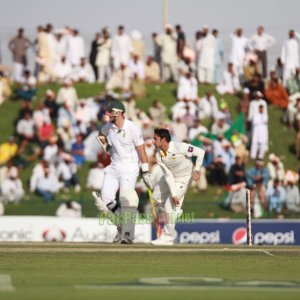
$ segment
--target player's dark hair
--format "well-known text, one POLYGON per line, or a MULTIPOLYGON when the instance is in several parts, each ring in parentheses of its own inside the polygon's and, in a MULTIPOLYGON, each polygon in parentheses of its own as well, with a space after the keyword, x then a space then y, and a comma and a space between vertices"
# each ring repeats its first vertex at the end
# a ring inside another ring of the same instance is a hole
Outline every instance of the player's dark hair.
POLYGON ((158 136, 162 139, 164 138, 167 142, 170 142, 171 140, 171 136, 169 130, 162 128, 158 128, 154 129, 154 134, 158 136))

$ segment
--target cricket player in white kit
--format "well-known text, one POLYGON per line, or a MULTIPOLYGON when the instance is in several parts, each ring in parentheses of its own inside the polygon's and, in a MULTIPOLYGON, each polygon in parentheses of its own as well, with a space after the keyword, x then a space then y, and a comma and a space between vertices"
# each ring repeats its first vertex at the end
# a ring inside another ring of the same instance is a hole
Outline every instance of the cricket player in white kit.
POLYGON ((188 188, 192 180, 198 181, 200 177, 200 168, 204 159, 205 151, 202 149, 186 143, 180 142, 172 142, 169 131, 166 129, 155 129, 154 132, 153 142, 156 148, 156 159, 158 164, 162 169, 164 175, 154 188, 153 195, 153 199, 161 203, 164 208, 166 215, 166 221, 163 233, 159 238, 150 243, 154 245, 173 245, 176 236, 175 225, 175 221, 181 216, 182 212, 181 207, 188 188), (196 157, 195 167, 192 161, 192 157, 196 157))
POLYGON ((149 171, 148 162, 141 130, 135 123, 125 118, 125 108, 122 102, 118 101, 112 101, 108 106, 106 117, 108 121, 101 129, 97 139, 106 151, 110 147, 111 159, 111 164, 104 169, 104 180, 101 192, 93 192, 97 209, 101 212, 106 212, 110 211, 114 213, 121 213, 122 216, 127 215, 128 220, 117 226, 118 233, 113 242, 120 242, 124 244, 132 243, 134 239, 135 215, 137 210, 139 200, 135 188, 136 182, 139 175, 139 162, 141 162, 141 168, 144 180, 147 182, 147 176, 150 176, 149 171), (120 202, 121 210, 116 200, 116 193, 120 190, 120 202))

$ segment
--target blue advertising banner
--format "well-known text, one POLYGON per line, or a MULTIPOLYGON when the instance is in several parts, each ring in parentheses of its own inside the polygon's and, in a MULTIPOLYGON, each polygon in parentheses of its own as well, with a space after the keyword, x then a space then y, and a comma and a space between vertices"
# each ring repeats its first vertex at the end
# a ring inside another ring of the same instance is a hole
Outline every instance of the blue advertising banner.
MULTIPOLYGON (((246 244, 247 240, 246 220, 213 220, 197 219, 192 223, 177 223, 176 226, 177 235, 176 242, 179 243, 206 244, 235 244, 237 245, 246 244)), ((300 220, 255 220, 252 222, 253 244, 258 245, 300 245, 300 220)))

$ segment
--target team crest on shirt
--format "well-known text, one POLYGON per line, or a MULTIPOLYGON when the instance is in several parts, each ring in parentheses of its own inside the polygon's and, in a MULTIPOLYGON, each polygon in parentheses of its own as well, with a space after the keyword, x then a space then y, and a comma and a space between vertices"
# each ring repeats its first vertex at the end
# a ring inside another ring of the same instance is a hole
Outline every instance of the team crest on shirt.
POLYGON ((188 147, 188 152, 193 152, 194 148, 191 146, 188 147))

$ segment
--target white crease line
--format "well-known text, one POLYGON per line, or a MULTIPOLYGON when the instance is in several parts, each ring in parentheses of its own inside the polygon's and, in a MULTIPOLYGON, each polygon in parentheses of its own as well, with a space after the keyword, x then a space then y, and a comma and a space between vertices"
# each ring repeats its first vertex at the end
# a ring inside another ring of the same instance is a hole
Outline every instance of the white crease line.
POLYGON ((80 289, 95 290, 99 289, 128 290, 189 290, 187 291, 194 290, 228 290, 243 291, 248 290, 263 291, 267 291, 272 292, 277 291, 292 292, 299 291, 299 288, 279 287, 256 287, 258 286, 253 287, 227 286, 192 286, 194 285, 186 286, 151 286, 129 285, 75 285, 74 288, 76 289, 80 289))
POLYGON ((13 287, 11 276, 7 274, 0 274, 0 289, 1 293, 3 291, 14 291, 15 289, 14 285, 13 287))

